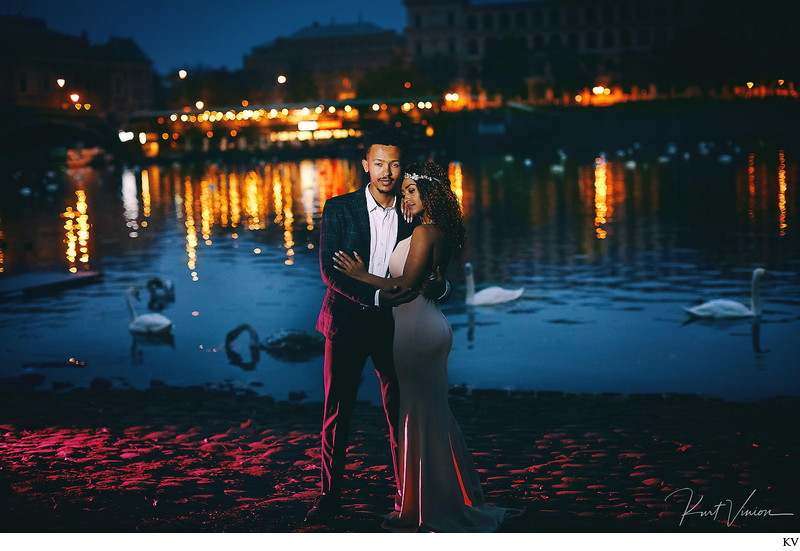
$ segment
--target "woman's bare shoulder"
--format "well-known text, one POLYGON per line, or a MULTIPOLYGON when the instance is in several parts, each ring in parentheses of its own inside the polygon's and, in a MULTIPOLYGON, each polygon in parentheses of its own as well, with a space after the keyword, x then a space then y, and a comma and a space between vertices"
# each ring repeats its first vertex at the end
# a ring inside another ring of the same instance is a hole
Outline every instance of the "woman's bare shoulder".
POLYGON ((420 237, 426 239, 435 240, 439 239, 444 235, 441 231, 432 224, 421 224, 414 228, 412 235, 415 237, 420 237))
POLYGON ((442 232, 431 224, 421 224, 412 231, 411 246, 411 250, 422 251, 430 251, 441 246, 444 239, 442 232))

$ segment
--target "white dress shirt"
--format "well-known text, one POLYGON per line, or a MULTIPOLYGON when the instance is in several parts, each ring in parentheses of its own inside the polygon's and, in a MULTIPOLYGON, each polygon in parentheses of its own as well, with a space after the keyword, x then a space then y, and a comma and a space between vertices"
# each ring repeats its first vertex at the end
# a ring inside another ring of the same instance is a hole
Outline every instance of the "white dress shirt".
MULTIPOLYGON (((397 213, 395 209, 395 197, 390 207, 385 208, 379 205, 369 190, 371 183, 365 189, 370 226, 370 256, 368 269, 369 273, 379 277, 388 277, 389 259, 396 243, 398 226, 397 213)), ((375 294, 375 305, 379 306, 379 289, 375 294)))

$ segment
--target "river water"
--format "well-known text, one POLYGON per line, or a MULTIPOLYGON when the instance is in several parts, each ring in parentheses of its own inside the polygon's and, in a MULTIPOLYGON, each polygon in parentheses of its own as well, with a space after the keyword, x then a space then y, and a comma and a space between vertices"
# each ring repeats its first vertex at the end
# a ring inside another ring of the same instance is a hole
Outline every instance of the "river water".
MULTIPOLYGON (((526 289, 520 299, 502 305, 466 308, 464 271, 459 265, 448 273, 455 292, 443 309, 455 332, 448 372, 451 384, 477 388, 634 393, 691 393, 742 401, 800 394, 800 252, 798 205, 798 149, 790 144, 753 144, 697 142, 574 154, 562 150, 553 162, 519 154, 437 160, 447 166, 465 212, 469 244, 463 261, 473 264, 477 289, 492 285, 526 289), (770 273, 760 288, 765 311, 759 320, 689 322, 682 308, 713 298, 731 298, 749 304, 751 272, 760 265, 770 273)), ((158 384, 248 389, 280 399, 322 399, 322 357, 316 352, 314 324, 325 289, 319 275, 317 251, 320 213, 327 198, 361 187, 364 178, 357 158, 217 163, 44 170, 6 177, 0 205, 1 278, 44 272, 102 271, 102 281, 35 298, 11 297, 0 304, 0 385, 18 385, 22 380, 38 389, 98 385, 143 388, 158 384), (153 306, 173 321, 172 339, 144 341, 130 335, 126 288, 139 287, 141 300, 132 303, 139 314, 148 312, 147 282, 155 277, 174 282, 176 300, 153 306), (227 334, 242 324, 249 324, 261 340, 291 328, 307 335, 310 341, 300 358, 249 349, 245 332, 225 346, 227 334)), ((368 363, 359 398, 378 401, 377 381, 368 363)))

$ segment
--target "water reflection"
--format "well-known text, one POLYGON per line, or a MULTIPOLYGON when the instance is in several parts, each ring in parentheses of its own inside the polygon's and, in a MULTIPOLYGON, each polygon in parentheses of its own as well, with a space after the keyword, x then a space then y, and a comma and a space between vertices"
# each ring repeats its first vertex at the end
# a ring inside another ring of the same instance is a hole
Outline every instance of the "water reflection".
POLYGON ((3 221, 0 217, 0 273, 3 273, 4 269, 4 258, 6 245, 5 240, 5 235, 3 229, 3 221))
POLYGON ((599 261, 612 263, 643 261, 642 252, 670 251, 677 247, 698 249, 704 266, 744 267, 757 263, 786 266, 791 251, 797 252, 797 239, 790 239, 785 246, 768 237, 772 228, 779 227, 785 237, 797 210, 791 175, 797 166, 783 155, 775 172, 768 170, 776 153, 760 151, 745 156, 738 165, 712 165, 712 159, 689 162, 677 158, 670 162, 638 162, 634 168, 627 168, 625 158, 610 159, 600 155, 591 163, 568 164, 562 174, 534 167, 526 170, 522 163, 512 165, 489 159, 479 160, 464 171, 463 204, 468 226, 468 251, 480 279, 505 279, 516 262, 516 269, 535 274, 545 262, 563 265, 599 261), (738 206, 734 197, 742 197, 738 206))
POLYGON ((184 182, 184 194, 182 201, 184 208, 186 235, 186 250, 188 257, 187 266, 190 271, 192 281, 198 281, 197 266, 197 246, 198 242, 194 216, 194 200, 192 183, 188 175, 184 182))
POLYGON ((64 223, 66 251, 66 259, 68 263, 67 271, 75 273, 80 269, 89 270, 89 250, 88 246, 90 227, 87 209, 86 194, 83 189, 75 190, 76 200, 75 208, 68 206, 61 216, 65 219, 64 223))
POLYGON ((610 193, 609 186, 608 164, 603 156, 595 160, 596 165, 594 173, 595 178, 594 183, 595 224, 597 239, 605 239, 607 232, 603 227, 611 216, 612 212, 609 202, 609 197, 610 193))
MULTIPOLYGON (((640 250, 666 250, 681 242, 697 241, 688 234, 718 234, 721 228, 749 233, 771 225, 785 238, 796 210, 792 176, 798 170, 784 149, 778 149, 771 164, 769 151, 751 151, 736 167, 709 175, 702 165, 676 161, 669 164, 640 162, 630 170, 624 158, 610 159, 601 154, 588 163, 566 164, 563 173, 506 158, 448 162, 448 174, 464 209, 468 232, 468 255, 474 257, 478 277, 493 279, 506 275, 514 259, 534 270, 543 262, 574 263, 581 255, 594 260, 612 254, 616 258, 632 258, 640 250), (679 224, 665 220, 665 214, 676 217, 679 224)), ((186 265, 193 280, 199 280, 198 257, 200 244, 213 247, 217 230, 235 239, 244 231, 281 230, 285 264, 292 265, 299 246, 306 250, 315 248, 318 220, 328 198, 360 187, 363 176, 359 162, 333 159, 261 164, 254 166, 159 167, 154 165, 140 170, 124 169, 120 176, 122 219, 129 240, 145 240, 139 245, 121 243, 123 250, 145 247, 174 219, 184 227, 186 265)), ((70 182, 75 201, 62 209, 65 270, 86 269, 90 256, 89 233, 103 226, 102 240, 110 245, 115 239, 105 228, 114 211, 113 197, 88 184, 92 177, 70 182), (89 204, 104 216, 89 223, 89 204)), ((46 209, 30 204, 38 212, 25 220, 9 209, 2 213, 3 231, 15 235, 32 225, 47 228, 46 209)), ((12 265, 35 265, 37 259, 5 251, 0 264, 5 272, 12 265)), ((775 255, 761 262, 779 261, 774 241, 757 246, 775 255)), ((56 244, 36 238, 36 249, 49 248, 56 244)), ((726 239, 721 248, 733 253, 732 241, 726 239)), ((736 263, 747 266, 747 258, 736 263)))
POLYGON ((448 164, 448 177, 451 183, 451 186, 460 203, 462 203, 463 195, 463 177, 462 166, 460 162, 455 161, 448 164))
POLYGON ((785 154, 783 150, 779 150, 778 182, 779 186, 778 197, 779 225, 780 236, 785 236, 786 234, 787 223, 786 218, 786 193, 787 189, 786 174, 785 154))
MULTIPOLYGON (((507 156, 443 161, 465 212, 468 244, 462 262, 470 262, 483 285, 509 284, 530 289, 516 306, 474 311, 464 305, 463 267, 453 269, 454 296, 444 308, 454 328, 453 382, 489 386, 504 377, 507 384, 556 388, 602 376, 590 367, 602 356, 631 359, 631 365, 659 367, 646 377, 707 377, 712 386, 723 377, 704 371, 708 365, 752 365, 752 353, 771 376, 787 367, 800 351, 786 334, 796 331, 799 299, 800 241, 797 236, 797 161, 790 147, 748 149, 731 163, 719 164, 714 156, 631 158, 627 154, 571 156, 554 172, 549 162, 507 156), (765 316, 769 353, 762 346, 761 320, 735 334, 714 325, 694 325, 686 331, 671 332, 684 319, 679 308, 688 301, 715 296, 739 297, 743 280, 756 264, 778 273, 765 316), (733 334, 744 346, 744 353, 727 341, 733 334)), ((32 304, 22 301, 0 319, 14 346, 3 352, 8 370, 31 362, 34 355, 82 357, 93 376, 135 377, 118 371, 129 364, 127 327, 107 321, 121 318, 118 289, 156 276, 192 280, 168 306, 178 335, 173 347, 133 341, 131 348, 139 377, 191 379, 201 384, 216 377, 256 382, 317 396, 319 367, 315 360, 289 371, 275 367, 270 354, 221 346, 226 333, 246 319, 270 334, 293 327, 311 334, 324 290, 316 256, 321 212, 328 198, 359 188, 365 177, 359 160, 307 159, 295 162, 150 166, 106 174, 89 171, 74 173, 50 196, 21 196, 0 202, 0 267, 5 273, 57 269, 104 269, 106 282, 32 304), (103 315, 85 321, 91 343, 66 334, 80 305, 89 303, 103 315), (176 364, 193 365, 192 371, 175 371, 176 364)), ((620 373, 625 368, 608 361, 608 378, 618 384, 646 378, 620 373)))
POLYGON ((751 333, 753 349, 755 354, 757 358, 761 358, 763 354, 769 352, 769 350, 765 350, 761 348, 761 316, 755 316, 751 323, 751 333))
POLYGON ((133 170, 127 169, 122 172, 122 181, 121 188, 122 198, 123 216, 125 224, 129 231, 128 235, 132 238, 138 237, 139 221, 139 203, 136 176, 133 170))
POLYGON ((164 347, 175 348, 175 336, 171 333, 154 333, 150 334, 142 333, 131 333, 131 347, 130 351, 131 361, 132 365, 142 365, 145 363, 144 352, 144 347, 164 347))
MULTIPOLYGON (((145 218, 149 218, 151 214, 151 206, 150 183, 149 173, 146 169, 141 172, 142 199, 143 209, 143 215, 145 218)), ((146 221, 141 224, 146 228, 146 221)), ((157 170, 156 166, 153 170, 157 170)))

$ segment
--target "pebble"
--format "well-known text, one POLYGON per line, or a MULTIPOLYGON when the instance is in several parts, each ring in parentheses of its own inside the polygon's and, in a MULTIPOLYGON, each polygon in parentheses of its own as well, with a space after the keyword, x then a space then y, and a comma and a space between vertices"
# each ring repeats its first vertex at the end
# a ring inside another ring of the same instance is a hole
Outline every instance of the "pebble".
MULTIPOLYGON (((0 457, 4 458, 0 475, 0 527, 8 531, 80 532, 102 530, 124 532, 202 531, 207 532, 380 531, 381 516, 390 510, 395 491, 382 408, 359 402, 353 418, 343 503, 348 514, 336 525, 309 527, 301 521, 318 491, 320 403, 277 402, 266 397, 164 387, 144 391, 107 389, 98 381, 95 390, 75 389, 56 393, 20 391, 0 393, 0 457)), ((750 405, 676 397, 573 395, 558 393, 488 393, 451 399, 451 407, 470 447, 488 499, 496 504, 529 510, 509 531, 572 531, 599 532, 636 530, 657 532, 716 531, 729 529, 701 518, 686 519, 678 526, 685 501, 664 498, 675 488, 691 486, 710 500, 743 499, 755 489, 760 503, 788 511, 796 502, 797 474, 785 465, 796 464, 800 435, 768 420, 798 418, 799 401, 790 399, 750 405)), ((758 532, 798 532, 800 517, 751 517, 736 520, 744 530, 758 532)))

